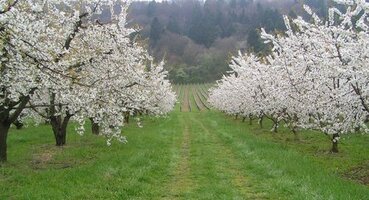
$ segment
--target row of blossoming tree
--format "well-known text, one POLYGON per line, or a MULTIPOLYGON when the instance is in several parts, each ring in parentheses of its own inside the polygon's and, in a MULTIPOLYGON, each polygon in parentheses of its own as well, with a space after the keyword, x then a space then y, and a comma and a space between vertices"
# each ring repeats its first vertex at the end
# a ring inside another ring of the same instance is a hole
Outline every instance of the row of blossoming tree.
POLYGON ((271 55, 264 57, 258 57, 252 54, 240 54, 232 59, 230 66, 234 72, 222 78, 211 91, 209 101, 215 107, 230 114, 262 119, 264 117, 271 119, 274 123, 273 130, 277 130, 278 124, 282 122, 295 133, 299 129, 308 129, 319 130, 325 134, 331 135, 332 145, 332 152, 338 152, 338 142, 340 135, 359 131, 366 132, 369 109, 369 31, 368 23, 369 4, 364 0, 334 0, 337 6, 329 9, 329 15, 327 20, 320 19, 308 6, 303 7, 311 18, 307 21, 300 17, 293 19, 284 16, 287 32, 273 35, 267 33, 262 29, 262 38, 273 47, 271 55))
POLYGON ((50 123, 56 140, 56 145, 61 146, 66 143, 66 134, 67 126, 70 120, 76 120, 81 125, 78 131, 83 132, 83 125, 86 119, 90 119, 96 131, 108 138, 108 145, 114 137, 123 142, 127 141, 121 134, 121 129, 130 115, 141 113, 159 115, 167 113, 173 108, 176 98, 166 77, 166 73, 163 69, 163 63, 155 64, 144 48, 135 41, 133 29, 126 28, 126 12, 129 2, 121 2, 119 5, 110 0, 90 0, 86 1, 58 0, 0 0, 0 7, 0 116, 0 162, 7 161, 7 136, 11 124, 23 117, 31 117, 34 121, 45 120, 50 123), (110 23, 101 23, 97 17, 103 9, 110 9, 111 19, 110 23))

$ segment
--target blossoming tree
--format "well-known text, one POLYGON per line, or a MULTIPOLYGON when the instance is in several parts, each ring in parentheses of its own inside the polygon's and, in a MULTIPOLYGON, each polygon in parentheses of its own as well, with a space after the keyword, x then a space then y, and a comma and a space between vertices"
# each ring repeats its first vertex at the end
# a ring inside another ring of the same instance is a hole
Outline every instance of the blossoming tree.
POLYGON ((159 114, 167 113, 174 106, 175 98, 170 85, 165 79, 165 73, 162 69, 162 63, 157 66, 150 62, 151 58, 144 49, 128 37, 134 30, 125 27, 125 17, 128 3, 121 4, 120 10, 117 14, 114 9, 115 3, 109 0, 77 1, 32 0, 26 1, 19 0, 9 4, 5 1, 1 1, 0 21, 1 29, 1 56, 0 109, 0 161, 6 161, 6 141, 10 125, 16 120, 25 109, 33 109, 25 113, 35 116, 40 116, 50 121, 53 130, 57 145, 64 145, 66 141, 66 130, 69 120, 73 117, 82 124, 86 118, 90 118, 102 127, 102 133, 110 139, 117 138, 121 141, 125 141, 124 137, 120 135, 120 129, 124 123, 123 112, 147 109, 159 114), (112 16, 111 23, 103 24, 92 18, 100 13, 103 6, 110 9, 112 16), (152 94, 148 90, 166 100, 154 101, 152 94), (152 70, 147 70, 147 65, 152 65, 152 70), (153 84, 160 88, 152 88, 153 84))
MULTIPOLYGON (((265 114, 284 121, 293 130, 300 128, 317 129, 328 135, 332 135, 332 152, 338 152, 338 142, 340 135, 360 130, 367 131, 365 123, 368 115, 368 69, 366 65, 368 61, 368 45, 369 39, 368 20, 369 4, 362 0, 336 0, 335 3, 345 5, 345 11, 334 8, 329 9, 329 17, 327 21, 322 20, 305 5, 305 10, 312 17, 308 23, 302 17, 292 20, 285 16, 285 22, 287 29, 286 33, 279 35, 268 34, 262 29, 262 37, 273 44, 273 53, 268 58, 257 60, 251 58, 254 62, 250 63, 237 61, 242 68, 253 68, 249 66, 258 66, 262 63, 267 64, 266 68, 258 67, 251 71, 243 70, 244 77, 250 77, 242 81, 237 81, 233 84, 239 84, 238 89, 258 85, 263 87, 263 92, 257 92, 264 97, 264 101, 254 101, 259 102, 261 109, 265 114)), ((233 60, 248 60, 250 56, 240 55, 233 60)), ((214 94, 211 98, 211 102, 219 101, 214 94)), ((215 91, 219 93, 225 93, 220 89, 224 86, 220 86, 215 91)), ((221 109, 216 103, 212 104, 221 109)), ((251 102, 244 102, 247 106, 251 102)), ((255 95, 251 92, 249 96, 255 95)), ((246 100, 251 98, 242 98, 246 100)))

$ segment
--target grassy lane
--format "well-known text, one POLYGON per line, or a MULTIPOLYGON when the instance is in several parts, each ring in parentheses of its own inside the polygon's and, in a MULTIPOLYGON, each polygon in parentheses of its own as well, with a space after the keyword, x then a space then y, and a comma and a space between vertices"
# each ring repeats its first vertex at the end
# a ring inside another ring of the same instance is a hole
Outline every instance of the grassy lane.
POLYGON ((195 100, 194 98, 194 94, 192 89, 193 87, 193 85, 189 85, 188 87, 188 91, 189 95, 188 98, 192 113, 193 112, 199 112, 200 110, 200 109, 199 105, 197 105, 195 100))
POLYGON ((192 110, 192 109, 189 98, 190 96, 188 87, 189 87, 188 85, 184 85, 183 88, 183 96, 181 100, 181 111, 184 112, 191 112, 192 110))
POLYGON ((241 171, 241 163, 234 157, 234 153, 208 129, 208 125, 203 123, 200 118, 204 116, 200 114, 193 114, 185 116, 187 119, 186 121, 190 123, 193 136, 192 160, 193 172, 193 177, 196 177, 196 181, 198 186, 191 197, 195 199, 259 199, 263 197, 263 193, 257 193, 248 179, 247 174, 241 171))
POLYGON ((331 161, 323 161, 291 146, 255 134, 253 127, 214 111, 202 112, 179 112, 179 104, 174 112, 166 118, 144 118, 144 128, 138 128, 133 122, 124 129, 130 143, 123 145, 115 142, 110 148, 106 146, 104 138, 97 137, 89 133, 82 137, 75 134, 72 125, 69 130, 68 145, 63 148, 54 147, 50 126, 29 127, 19 131, 12 129, 9 138, 9 163, 0 168, 0 199, 325 199, 368 199, 369 187, 344 179, 331 167, 327 167, 331 161))
POLYGON ((175 162, 171 172, 172 178, 166 188, 170 189, 165 193, 168 195, 164 195, 165 199, 176 199, 180 197, 186 196, 186 194, 190 191, 194 184, 193 180, 190 176, 191 167, 190 164, 190 154, 191 138, 189 130, 189 124, 185 123, 183 118, 178 120, 183 128, 182 131, 181 147, 177 155, 173 157, 175 162))

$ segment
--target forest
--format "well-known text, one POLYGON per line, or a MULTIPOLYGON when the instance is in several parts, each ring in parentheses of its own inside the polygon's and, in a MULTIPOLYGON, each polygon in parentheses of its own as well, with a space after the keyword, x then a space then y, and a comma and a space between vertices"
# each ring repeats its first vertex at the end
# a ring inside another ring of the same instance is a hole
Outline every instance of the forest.
POLYGON ((204 1, 192 0, 175 0, 159 2, 135 2, 131 4, 128 14, 129 25, 138 29, 140 37, 147 43, 150 52, 157 60, 166 59, 165 67, 169 72, 171 81, 175 83, 196 83, 213 82, 219 79, 230 69, 228 65, 231 58, 240 50, 244 52, 254 52, 265 56, 270 50, 270 46, 266 45, 260 37, 260 28, 264 28, 269 32, 282 33, 285 29, 282 15, 288 15, 292 17, 305 14, 301 5, 306 4, 313 8, 320 16, 326 16, 327 1, 317 0, 306 0, 302 1, 292 0, 276 1, 258 0, 208 0, 204 1))

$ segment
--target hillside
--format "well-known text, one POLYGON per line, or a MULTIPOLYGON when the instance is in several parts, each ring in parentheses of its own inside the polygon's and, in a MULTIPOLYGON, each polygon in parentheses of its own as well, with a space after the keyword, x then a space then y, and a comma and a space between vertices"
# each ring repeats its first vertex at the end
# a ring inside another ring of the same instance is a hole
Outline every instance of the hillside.
POLYGON ((303 3, 310 5, 318 14, 325 15, 326 1, 314 0, 299 1, 295 0, 280 1, 266 0, 252 1, 254 0, 233 0, 229 1, 215 0, 206 0, 204 3, 196 0, 177 0, 168 2, 157 2, 153 1, 149 2, 133 2, 130 8, 128 18, 130 27, 139 27, 141 39, 146 40, 151 53, 158 60, 165 59, 167 63, 166 67, 169 71, 171 81, 178 83, 201 82, 211 82, 221 78, 224 73, 228 70, 228 63, 231 56, 237 53, 238 50, 245 51, 251 51, 261 54, 266 54, 269 48, 262 41, 259 36, 259 31, 261 27, 265 28, 268 32, 284 30, 283 15, 285 14, 294 17, 298 15, 304 15, 302 8, 303 3))

